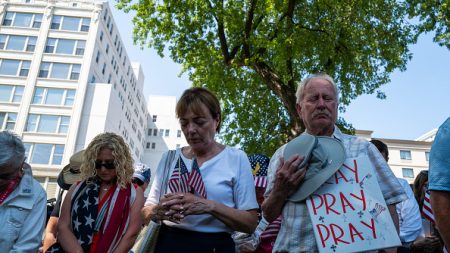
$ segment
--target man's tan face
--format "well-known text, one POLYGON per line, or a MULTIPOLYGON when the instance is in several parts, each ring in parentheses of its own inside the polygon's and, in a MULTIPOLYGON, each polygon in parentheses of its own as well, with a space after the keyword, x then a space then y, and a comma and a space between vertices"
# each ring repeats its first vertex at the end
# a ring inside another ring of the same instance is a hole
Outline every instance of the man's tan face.
POLYGON ((335 122, 337 118, 337 95, 332 84, 321 78, 314 78, 309 81, 304 90, 303 98, 297 106, 297 110, 304 123, 307 130, 312 134, 316 134, 323 135, 324 133, 331 135, 333 131, 335 122))

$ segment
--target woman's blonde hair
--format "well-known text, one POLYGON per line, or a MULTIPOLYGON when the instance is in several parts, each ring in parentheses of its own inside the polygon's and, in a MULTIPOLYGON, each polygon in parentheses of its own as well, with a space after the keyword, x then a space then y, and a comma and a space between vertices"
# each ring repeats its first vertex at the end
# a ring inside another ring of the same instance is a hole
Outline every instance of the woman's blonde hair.
POLYGON ((83 161, 80 168, 82 177, 82 179, 91 182, 97 177, 97 171, 95 167, 95 162, 100 151, 106 148, 111 150, 114 158, 114 163, 117 176, 117 184, 126 189, 127 184, 131 183, 134 171, 133 167, 134 161, 128 146, 125 142, 122 137, 114 133, 107 132, 98 135, 92 140, 86 149, 83 156, 83 161))

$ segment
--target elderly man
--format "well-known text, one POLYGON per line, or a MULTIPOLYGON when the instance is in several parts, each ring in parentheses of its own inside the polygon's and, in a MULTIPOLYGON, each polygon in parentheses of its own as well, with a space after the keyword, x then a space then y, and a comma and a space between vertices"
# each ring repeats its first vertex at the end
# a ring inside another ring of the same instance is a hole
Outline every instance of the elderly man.
MULTIPOLYGON (((316 74, 308 77, 300 83, 296 94, 297 98, 296 108, 305 125, 307 133, 316 136, 329 136, 340 140, 345 149, 345 154, 347 158, 366 155, 376 169, 377 178, 384 198, 395 223, 398 228, 398 218, 396 213, 395 204, 407 198, 401 186, 385 161, 374 145, 363 139, 343 134, 335 124, 338 110, 338 89, 331 77, 325 74, 316 74)), ((317 252, 318 248, 314 236, 313 227, 310 219, 305 201, 297 202, 287 201, 288 197, 294 193, 302 182, 308 166, 297 169, 297 167, 303 159, 300 155, 295 155, 284 161, 283 156, 285 145, 276 151, 272 157, 269 167, 269 184, 265 194, 266 198, 262 207, 264 216, 269 223, 281 215, 283 219, 280 232, 274 246, 273 252, 317 252)), ((395 252, 395 248, 389 250, 395 252)))
POLYGON ((0 252, 7 252, 34 253, 38 250, 44 228, 46 207, 46 194, 43 188, 32 176, 31 167, 25 162, 25 149, 23 144, 19 137, 11 132, 4 131, 0 133, 0 221, 2 221, 0 228, 0 252))

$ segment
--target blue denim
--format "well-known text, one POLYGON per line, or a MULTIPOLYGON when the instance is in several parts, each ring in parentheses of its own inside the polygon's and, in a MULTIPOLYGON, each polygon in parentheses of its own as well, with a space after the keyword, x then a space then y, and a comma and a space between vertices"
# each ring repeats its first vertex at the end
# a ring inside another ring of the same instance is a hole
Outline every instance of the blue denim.
POLYGON ((429 190, 446 191, 450 191, 450 118, 448 118, 439 128, 430 152, 429 181, 429 190))

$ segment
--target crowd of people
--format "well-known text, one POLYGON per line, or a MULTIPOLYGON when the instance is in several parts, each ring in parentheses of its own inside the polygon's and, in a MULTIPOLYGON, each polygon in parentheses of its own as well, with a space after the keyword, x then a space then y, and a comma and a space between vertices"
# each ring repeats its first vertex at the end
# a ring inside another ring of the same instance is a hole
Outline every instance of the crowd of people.
POLYGON ((431 149, 429 171, 422 171, 416 178, 412 187, 403 179, 397 178, 387 164, 389 157, 387 146, 380 140, 368 140, 343 133, 336 125, 339 102, 338 87, 329 75, 321 73, 309 76, 300 82, 297 91, 296 109, 305 126, 305 133, 281 147, 270 157, 260 154, 247 155, 242 150, 219 143, 215 135, 220 131, 222 115, 219 99, 206 88, 191 88, 184 91, 176 106, 176 114, 188 145, 163 154, 150 186, 151 172, 147 165, 134 162, 128 146, 120 135, 113 133, 103 133, 96 136, 85 149, 73 154, 68 165, 61 170, 57 180, 60 190, 50 218, 46 221, 46 192, 32 176, 32 168, 26 162, 24 145, 17 135, 8 131, 0 132, 0 219, 4 222, 0 229, 0 252, 74 252, 79 253, 130 252, 142 228, 152 221, 160 224, 153 251, 158 253, 175 252, 258 252, 319 252, 318 245, 306 199, 327 182, 328 178, 344 163, 332 154, 334 149, 326 149, 327 142, 337 143, 341 150, 342 159, 364 157, 371 164, 390 218, 397 229, 389 236, 398 237, 401 244, 375 250, 382 252, 443 252, 450 244, 450 136, 450 117, 439 129, 431 149), (151 191, 146 199, 143 194, 149 186, 151 191), (322 164, 323 156, 329 156, 322 164), (318 174, 323 178, 318 182, 318 174))

